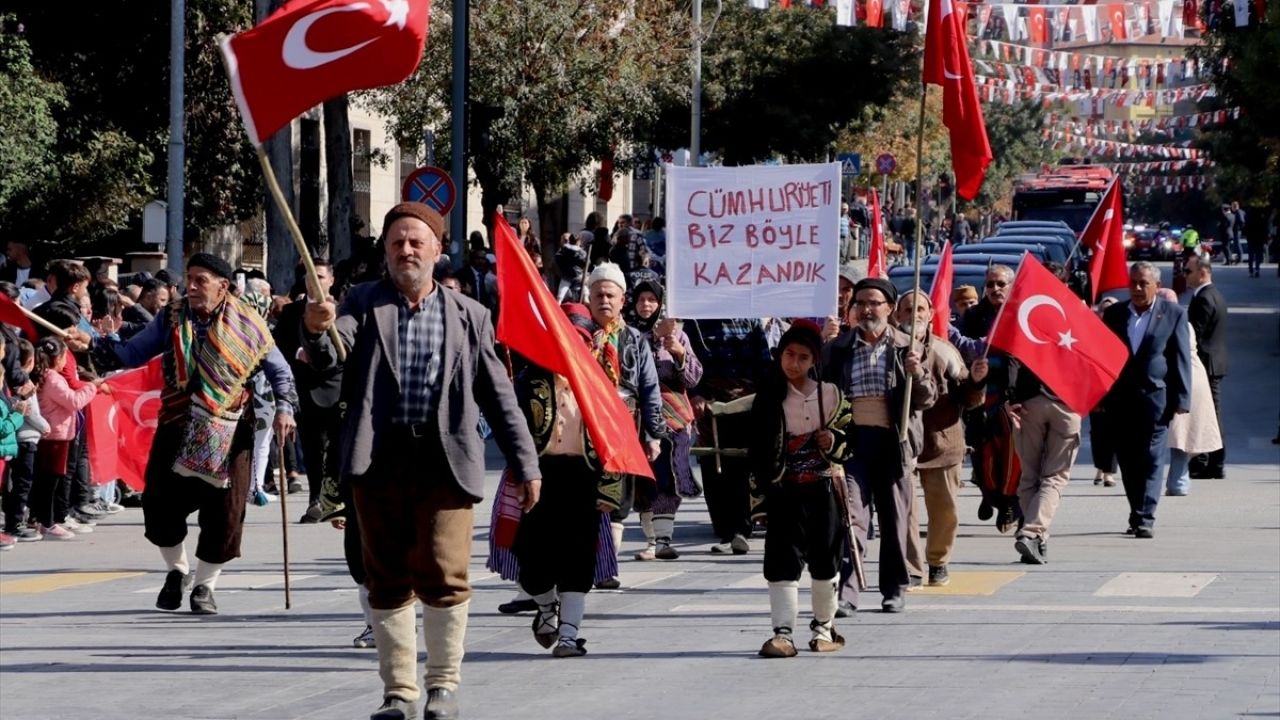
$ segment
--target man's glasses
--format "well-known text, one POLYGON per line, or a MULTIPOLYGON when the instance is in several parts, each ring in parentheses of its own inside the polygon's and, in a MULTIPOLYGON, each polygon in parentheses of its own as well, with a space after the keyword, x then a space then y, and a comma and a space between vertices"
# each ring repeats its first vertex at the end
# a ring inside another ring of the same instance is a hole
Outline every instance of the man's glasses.
POLYGON ((886 301, 855 301, 854 306, 859 309, 873 309, 883 305, 890 304, 886 301))

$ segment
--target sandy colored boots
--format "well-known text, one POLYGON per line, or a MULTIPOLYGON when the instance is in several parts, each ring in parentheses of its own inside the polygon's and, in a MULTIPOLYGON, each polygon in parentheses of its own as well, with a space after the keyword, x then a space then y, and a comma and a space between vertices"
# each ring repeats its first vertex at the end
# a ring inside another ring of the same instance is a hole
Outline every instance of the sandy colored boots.
MULTIPOLYGON (((417 651, 414 604, 392 610, 372 609, 373 628, 379 657, 379 673, 384 685, 384 697, 397 697, 410 702, 416 701, 421 694, 417 681, 417 651)), ((424 607, 423 632, 427 654, 424 684, 427 689, 440 688, 455 692, 460 682, 460 672, 463 656, 469 601, 449 608, 424 607)))

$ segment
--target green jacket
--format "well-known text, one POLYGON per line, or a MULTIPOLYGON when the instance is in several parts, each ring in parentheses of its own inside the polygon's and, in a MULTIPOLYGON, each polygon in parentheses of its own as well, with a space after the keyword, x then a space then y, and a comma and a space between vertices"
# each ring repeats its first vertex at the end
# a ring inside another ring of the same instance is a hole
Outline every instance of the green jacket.
POLYGON ((22 426, 24 422, 24 414, 13 408, 12 403, 16 401, 11 398, 2 398, 0 402, 0 458, 13 458, 17 456, 19 450, 17 436, 17 432, 22 426))

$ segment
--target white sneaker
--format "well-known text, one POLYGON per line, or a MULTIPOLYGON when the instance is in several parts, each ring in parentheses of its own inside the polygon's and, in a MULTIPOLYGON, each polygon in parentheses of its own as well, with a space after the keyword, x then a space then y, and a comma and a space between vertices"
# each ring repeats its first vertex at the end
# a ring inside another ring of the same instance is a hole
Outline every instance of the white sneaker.
POLYGON ((77 534, 88 534, 93 532, 93 528, 86 524, 80 522, 69 515, 61 525, 67 529, 77 534))
POLYGON ((56 524, 47 527, 36 524, 36 528, 44 538, 58 540, 73 540, 77 536, 74 532, 61 525, 56 524))
POLYGON ((353 641, 354 648, 376 648, 374 632, 370 625, 366 625, 364 629, 353 641))
POLYGON ((101 508, 108 514, 115 514, 124 510, 124 506, 114 502, 105 502, 101 508))

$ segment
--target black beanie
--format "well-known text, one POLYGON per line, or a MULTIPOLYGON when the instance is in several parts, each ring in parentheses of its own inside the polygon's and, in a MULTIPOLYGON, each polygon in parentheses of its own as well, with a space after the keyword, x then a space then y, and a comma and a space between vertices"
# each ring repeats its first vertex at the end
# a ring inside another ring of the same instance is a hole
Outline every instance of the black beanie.
POLYGON ((233 270, 230 264, 218 257, 210 254, 201 252, 192 255, 188 262, 188 269, 197 268, 202 268, 207 270, 213 274, 232 282, 235 280, 233 270))
POLYGON ((897 299, 897 291, 894 285, 886 279, 868 277, 857 282, 855 286, 855 294, 865 289, 870 289, 879 290, 884 296, 885 300, 892 305, 896 305, 897 299))

